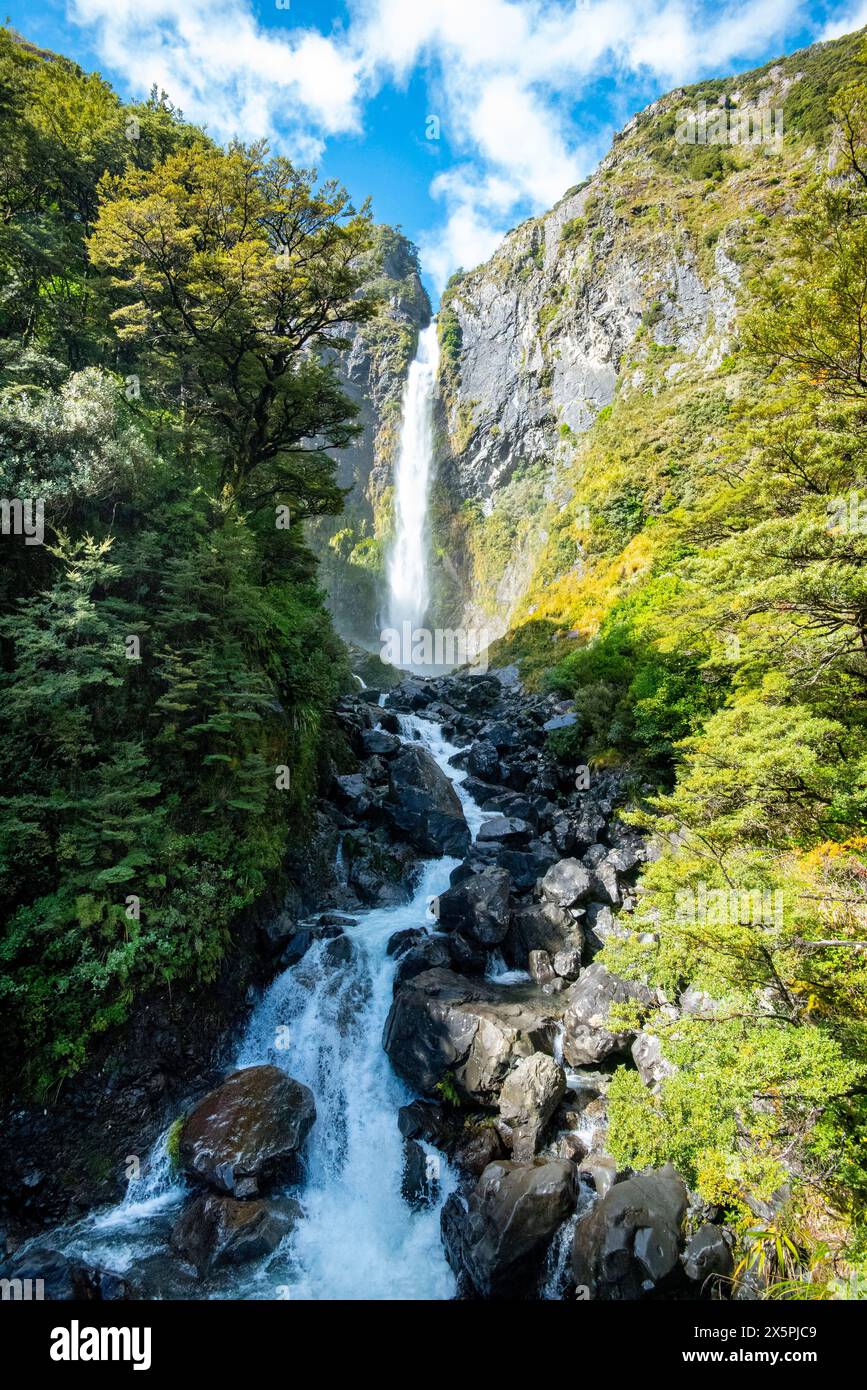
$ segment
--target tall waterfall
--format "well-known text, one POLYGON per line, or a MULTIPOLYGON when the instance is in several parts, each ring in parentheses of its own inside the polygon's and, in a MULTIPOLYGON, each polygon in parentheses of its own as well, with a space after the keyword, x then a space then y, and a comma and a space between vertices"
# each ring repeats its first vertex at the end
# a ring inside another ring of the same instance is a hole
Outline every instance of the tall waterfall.
POLYGON ((432 322, 420 335, 416 357, 410 366, 404 395, 402 431, 395 473, 395 536, 388 567, 390 625, 399 631, 407 620, 413 629, 423 625, 430 598, 428 568, 428 505, 433 436, 433 404, 439 356, 436 321, 432 322))

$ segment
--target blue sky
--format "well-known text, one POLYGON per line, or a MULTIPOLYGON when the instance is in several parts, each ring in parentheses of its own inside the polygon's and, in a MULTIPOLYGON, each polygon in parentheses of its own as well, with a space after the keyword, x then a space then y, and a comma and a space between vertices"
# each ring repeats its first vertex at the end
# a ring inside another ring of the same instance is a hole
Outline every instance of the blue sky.
POLYGON ((593 168, 610 144, 611 135, 630 115, 673 86, 749 68, 814 41, 854 30, 867 22, 867 0, 570 0, 284 0, 42 0, 39 4, 7 2, 2 12, 26 36, 104 74, 124 97, 141 98, 155 82, 217 139, 269 137, 273 147, 342 181, 358 201, 371 194, 377 219, 399 225, 419 246, 427 285, 434 294, 452 270, 485 260, 505 232, 527 216, 542 211, 593 168))

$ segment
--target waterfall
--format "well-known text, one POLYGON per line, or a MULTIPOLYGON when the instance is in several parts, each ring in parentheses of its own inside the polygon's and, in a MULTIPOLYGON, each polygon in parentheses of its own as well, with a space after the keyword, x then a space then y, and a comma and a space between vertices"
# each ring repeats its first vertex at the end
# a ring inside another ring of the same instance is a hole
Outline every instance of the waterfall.
POLYGON ((436 321, 432 322, 419 336, 417 354, 409 369, 404 395, 401 437, 395 472, 395 537, 388 564, 389 604, 389 621, 392 628, 401 631, 403 622, 409 622, 412 629, 423 626, 430 598, 428 568, 428 506, 433 437, 433 408, 439 353, 436 321))

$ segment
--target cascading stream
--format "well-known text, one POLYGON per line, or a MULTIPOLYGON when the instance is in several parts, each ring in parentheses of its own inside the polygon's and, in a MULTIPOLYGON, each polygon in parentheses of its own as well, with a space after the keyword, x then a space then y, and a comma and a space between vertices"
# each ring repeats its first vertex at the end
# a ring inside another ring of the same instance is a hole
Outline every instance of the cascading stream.
MULTIPOLYGON (((395 960, 386 954, 391 935, 407 927, 436 926, 428 908, 432 897, 446 889, 457 860, 445 857, 421 863, 421 878, 409 904, 360 913, 344 937, 316 942, 300 962, 279 975, 254 1011, 236 1056, 236 1066, 272 1063, 312 1088, 318 1115, 307 1144, 307 1178, 298 1196, 304 1212, 296 1227, 274 1254, 258 1263, 224 1271, 203 1285, 179 1273, 178 1262, 166 1253, 168 1234, 188 1191, 172 1174, 164 1134, 155 1147, 145 1176, 131 1184, 125 1201, 110 1211, 91 1215, 65 1233, 66 1251, 136 1279, 147 1270, 147 1293, 168 1296, 320 1300, 449 1299, 456 1289, 440 1240, 439 1211, 457 1180, 443 1157, 438 1155, 439 1193, 433 1207, 413 1211, 401 1195, 403 1154, 396 1113, 413 1095, 393 1072, 382 1046, 383 1025, 391 1002, 395 960)), ((439 725, 414 716, 399 716, 404 742, 420 738, 457 789, 473 839, 486 816, 460 785, 466 775, 447 762, 457 749, 445 741, 439 725)))
POLYGON ((433 408, 439 357, 436 321, 432 321, 419 337, 416 357, 409 369, 404 395, 402 430, 395 472, 395 538, 388 564, 389 603, 388 610, 390 626, 401 632, 406 621, 412 630, 423 625, 430 599, 428 568, 428 510, 433 440, 433 408))

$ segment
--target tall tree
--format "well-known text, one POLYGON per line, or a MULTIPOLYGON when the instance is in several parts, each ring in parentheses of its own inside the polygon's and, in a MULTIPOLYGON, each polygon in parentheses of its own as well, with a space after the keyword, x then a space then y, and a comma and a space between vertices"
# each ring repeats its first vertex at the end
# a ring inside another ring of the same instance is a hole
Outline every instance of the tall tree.
POLYGON ((330 451, 347 445, 357 432, 352 404, 340 390, 326 354, 347 345, 346 329, 372 315, 376 303, 360 293, 363 271, 360 261, 371 245, 371 218, 366 206, 356 213, 345 191, 331 181, 316 189, 314 172, 295 169, 285 158, 268 158, 264 147, 233 145, 228 152, 202 148, 177 151, 155 170, 132 170, 102 183, 103 204, 89 248, 95 264, 110 270, 121 302, 114 315, 121 336, 140 344, 151 386, 183 410, 190 425, 208 429, 210 453, 219 461, 217 484, 226 498, 249 510, 283 500, 302 516, 338 510, 340 500, 330 451))

